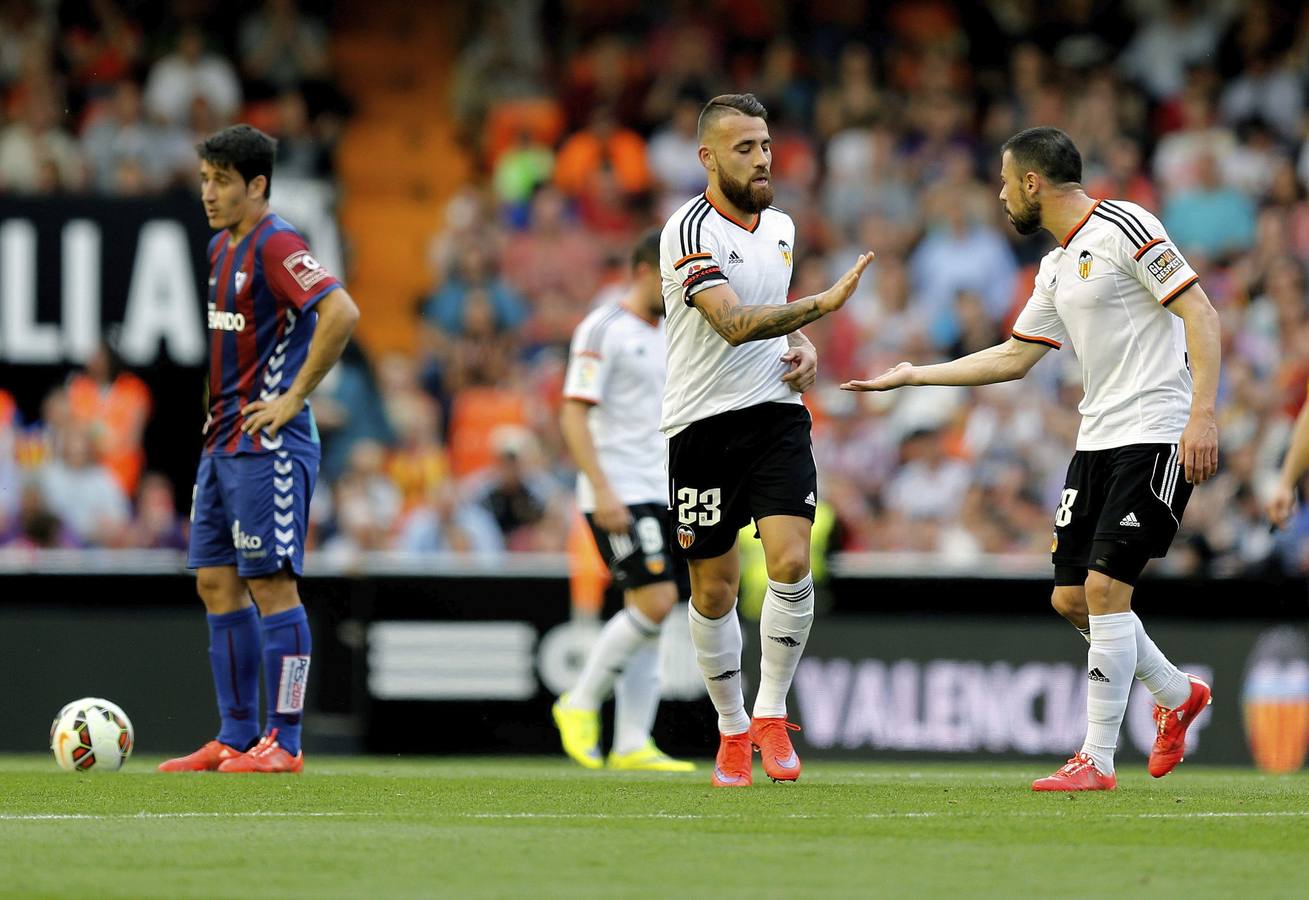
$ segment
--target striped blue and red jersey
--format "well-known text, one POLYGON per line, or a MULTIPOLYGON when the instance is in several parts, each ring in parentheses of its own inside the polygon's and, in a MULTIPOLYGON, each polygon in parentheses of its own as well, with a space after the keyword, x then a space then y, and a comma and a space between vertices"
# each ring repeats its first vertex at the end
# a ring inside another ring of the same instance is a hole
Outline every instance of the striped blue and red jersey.
POLYGON ((232 246, 228 230, 220 231, 209 244, 208 321, 210 345, 209 409, 204 454, 231 455, 282 450, 318 455, 320 451, 317 429, 308 403, 272 438, 263 433, 247 435, 241 431, 241 409, 255 400, 270 400, 289 389, 305 361, 317 319, 314 304, 342 285, 310 255, 306 242, 293 226, 275 214, 269 214, 246 236, 232 246))

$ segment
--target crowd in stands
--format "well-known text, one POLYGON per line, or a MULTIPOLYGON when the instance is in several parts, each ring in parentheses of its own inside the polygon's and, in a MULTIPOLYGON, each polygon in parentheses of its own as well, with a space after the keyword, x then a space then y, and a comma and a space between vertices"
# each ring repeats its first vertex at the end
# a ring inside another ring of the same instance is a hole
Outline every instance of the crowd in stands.
MULTIPOLYGON (((670 0, 654 11, 638 0, 506 1, 473 5, 453 68, 451 110, 479 176, 456 192, 430 245, 431 292, 414 301, 416 352, 370 358, 354 347, 314 398, 325 449, 314 514, 319 551, 342 558, 370 549, 488 553, 565 549, 572 523, 570 466, 555 423, 570 331, 593 305, 620 295, 631 241, 705 186, 694 128, 703 101, 721 91, 754 91, 769 108, 776 203, 797 222, 793 297, 824 290, 865 247, 878 254, 849 305, 806 330, 820 352, 820 384, 808 394, 823 496, 836 508, 842 550, 929 551, 963 563, 985 553, 1044 553, 1077 428, 1081 381, 1072 352, 1051 353, 1024 381, 975 389, 922 388, 885 395, 844 395, 835 385, 909 359, 919 364, 951 358, 1005 340, 1053 237, 1017 237, 997 201, 1000 144, 1019 128, 1046 123, 1067 129, 1081 150, 1088 194, 1134 201, 1156 211, 1197 272, 1222 318, 1224 359, 1219 409, 1221 472, 1193 496, 1166 570, 1209 575, 1309 569, 1309 509, 1283 532, 1270 532, 1259 509, 1309 382, 1309 119, 1309 10, 1262 0, 1063 0, 1053 3, 841 0, 803 4, 670 0)), ((252 14, 223 42, 228 56, 210 55, 211 33, 183 29, 163 51, 105 0, 52 30, 26 2, 0 4, 0 74, 7 126, 0 134, 0 190, 135 189, 181 177, 173 149, 233 115, 249 116, 256 83, 271 122, 314 137, 280 164, 330 172, 331 123, 340 111, 325 68, 322 22, 277 1, 252 14), (63 91, 81 98, 61 120, 35 83, 31 45, 58 59, 63 91)), ((88 454, 74 439, 50 457, 67 479, 88 454)), ((94 544, 97 535, 64 518, 45 527, 94 544)), ((24 516, 58 491, 19 491, 24 516)), ((124 467, 96 450, 112 479, 124 467)), ((147 517, 144 478, 133 514, 147 517)), ((3 399, 0 395, 0 466, 4 465, 3 399)))

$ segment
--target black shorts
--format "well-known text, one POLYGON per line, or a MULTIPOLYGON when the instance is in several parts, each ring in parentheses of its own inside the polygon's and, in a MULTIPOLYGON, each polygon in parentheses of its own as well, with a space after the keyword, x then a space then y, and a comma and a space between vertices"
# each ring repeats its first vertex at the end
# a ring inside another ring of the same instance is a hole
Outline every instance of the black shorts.
POLYGON ((1074 453, 1056 513, 1052 557, 1055 566, 1088 567, 1094 540, 1122 541, 1139 545, 1152 557, 1164 557, 1176 534, 1193 486, 1185 480, 1175 444, 1139 444, 1109 449, 1074 453))
POLYGON ((685 558, 713 558, 728 552, 735 544, 739 530, 750 521, 775 514, 815 519, 817 479, 811 439, 811 418, 802 404, 766 403, 713 416, 693 423, 670 439, 668 457, 671 499, 676 540, 674 552, 685 558))
POLYGON ((627 507, 633 520, 627 534, 612 534, 597 526, 592 513, 587 513, 586 517, 601 556, 613 576, 615 587, 626 590, 666 581, 675 581, 675 563, 669 552, 669 512, 663 504, 638 504, 627 507))

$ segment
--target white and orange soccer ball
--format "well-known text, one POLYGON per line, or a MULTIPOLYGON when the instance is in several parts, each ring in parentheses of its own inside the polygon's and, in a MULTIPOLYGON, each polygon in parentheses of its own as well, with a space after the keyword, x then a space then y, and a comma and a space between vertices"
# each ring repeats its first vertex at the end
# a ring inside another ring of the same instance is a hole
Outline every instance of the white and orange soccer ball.
POLYGON ((62 769, 73 771, 118 771, 131 754, 134 744, 134 730, 129 718, 119 706, 102 698, 87 697, 65 704, 51 725, 50 744, 55 760, 62 769))

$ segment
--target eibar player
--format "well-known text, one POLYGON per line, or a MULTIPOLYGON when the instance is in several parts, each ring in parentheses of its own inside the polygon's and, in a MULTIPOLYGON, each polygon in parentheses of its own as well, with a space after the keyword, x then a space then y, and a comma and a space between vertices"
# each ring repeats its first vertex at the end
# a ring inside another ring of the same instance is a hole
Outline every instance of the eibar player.
POLYGON ((1069 342, 1080 360, 1084 389, 1081 429, 1055 518, 1053 606, 1089 638, 1088 728, 1084 745, 1059 771, 1032 784, 1035 791, 1114 790, 1114 752, 1134 675, 1153 693, 1158 731, 1148 765, 1153 777, 1165 776, 1183 758, 1186 730, 1212 699, 1209 685, 1180 671, 1156 648, 1130 606, 1135 582, 1150 558, 1166 555, 1193 487, 1217 472, 1218 452, 1214 413, 1220 361, 1219 321, 1195 274, 1152 214, 1131 202, 1091 199, 1081 189, 1081 156, 1068 136, 1056 128, 1038 127, 1018 133, 1003 145, 1000 198, 1015 229, 1026 236, 1044 228, 1061 241, 1041 262, 1032 295, 1005 343, 940 365, 915 366, 905 361, 874 379, 843 384, 846 390, 879 391, 910 385, 978 385, 1022 378, 1046 352, 1069 342))
POLYGON ((301 772, 304 762, 299 740, 312 649, 308 621, 298 593, 309 507, 320 459, 318 434, 307 398, 340 356, 360 314, 341 284, 318 263, 295 228, 268 210, 275 141, 253 127, 238 124, 217 133, 199 145, 201 196, 209 226, 220 230, 209 244, 208 322, 210 341, 209 412, 193 496, 188 566, 196 571, 198 592, 207 611, 210 659, 221 724, 217 736, 192 754, 161 763, 160 771, 301 772), (261 661, 264 673, 267 717, 262 736, 258 716, 261 661))
POLYGON ((750 93, 716 96, 702 110, 698 124, 699 158, 708 175, 707 190, 678 209, 662 230, 660 262, 667 326, 667 379, 663 397, 661 429, 668 439, 669 485, 678 553, 689 559, 691 581, 690 628, 698 663, 718 715, 720 743, 711 784, 726 787, 751 785, 753 748, 758 746, 766 774, 776 781, 796 781, 802 769, 788 732, 799 728, 787 718, 786 696, 814 619, 809 551, 818 487, 810 436, 811 420, 798 394, 816 377, 816 353, 797 329, 842 307, 873 255, 864 253, 835 285, 818 295, 787 303, 796 228, 789 216, 772 206, 771 145, 764 106, 750 93), (741 674, 742 637, 736 613, 740 563, 736 547, 737 531, 753 518, 767 559, 768 589, 760 619, 761 671, 752 718, 745 713, 741 674))
POLYGON ((624 592, 624 608, 606 623, 589 654, 577 684, 555 704, 552 712, 567 754, 586 768, 599 768, 605 763, 599 748, 599 708, 612 691, 615 695, 615 735, 608 766, 615 769, 690 772, 695 764, 666 756, 650 736, 659 700, 659 638, 663 622, 678 601, 677 578, 667 544, 670 535, 664 441, 658 428, 665 374, 663 308, 659 262, 659 231, 650 231, 639 239, 631 255, 632 286, 624 298, 598 307, 582 321, 573 336, 560 421, 562 432, 577 468, 577 506, 584 512, 603 560, 624 592))

